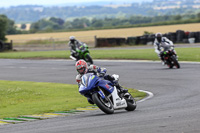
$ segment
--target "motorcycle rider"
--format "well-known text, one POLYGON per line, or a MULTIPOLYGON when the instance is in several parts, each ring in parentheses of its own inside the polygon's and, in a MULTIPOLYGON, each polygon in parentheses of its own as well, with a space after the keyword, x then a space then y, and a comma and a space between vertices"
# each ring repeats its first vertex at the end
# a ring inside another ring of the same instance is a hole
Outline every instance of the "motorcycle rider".
POLYGON ((76 39, 74 36, 70 36, 69 39, 69 43, 68 44, 70 48, 71 56, 75 58, 77 59, 75 60, 79 60, 79 56, 77 51, 76 51, 82 44, 83 46, 83 43, 77 40, 76 39))
MULTIPOLYGON (((174 46, 172 41, 171 41, 166 37, 162 37, 164 36, 160 33, 156 33, 155 36, 154 45, 155 51, 158 55, 158 56, 161 60, 162 61, 162 65, 165 65, 165 61, 163 57, 162 52, 160 48, 162 47, 163 43, 168 44, 166 45, 174 46)), ((174 52, 176 53, 175 49, 174 52)))
MULTIPOLYGON (((112 81, 111 82, 115 85, 119 92, 123 93, 127 93, 128 91, 128 90, 121 87, 118 82, 119 78, 119 75, 114 75, 118 78, 117 79, 116 81, 114 77, 107 74, 106 75, 107 69, 105 68, 101 68, 95 65, 92 65, 88 66, 86 62, 84 60, 80 60, 76 62, 75 66, 78 73, 78 75, 76 77, 76 81, 78 84, 79 87, 81 84, 81 78, 84 74, 89 73, 93 73, 100 77, 102 77, 106 80, 112 81)), ((91 99, 88 98, 88 102, 91 104, 94 104, 91 99)))

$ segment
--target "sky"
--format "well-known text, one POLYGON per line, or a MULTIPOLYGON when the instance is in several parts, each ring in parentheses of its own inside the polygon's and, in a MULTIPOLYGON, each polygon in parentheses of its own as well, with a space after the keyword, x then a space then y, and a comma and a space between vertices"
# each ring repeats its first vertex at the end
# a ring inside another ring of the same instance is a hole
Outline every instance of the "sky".
MULTIPOLYGON (((112 1, 110 2, 119 1, 123 1, 121 0, 1 0, 0 8, 1 7, 8 7, 12 6, 25 5, 58 5, 72 3, 73 1, 73 3, 77 2, 78 3, 87 2, 91 2, 106 1, 112 1)), ((149 1, 153 1, 151 0, 126 0, 126 2, 137 2, 146 1, 144 2, 149 1)))

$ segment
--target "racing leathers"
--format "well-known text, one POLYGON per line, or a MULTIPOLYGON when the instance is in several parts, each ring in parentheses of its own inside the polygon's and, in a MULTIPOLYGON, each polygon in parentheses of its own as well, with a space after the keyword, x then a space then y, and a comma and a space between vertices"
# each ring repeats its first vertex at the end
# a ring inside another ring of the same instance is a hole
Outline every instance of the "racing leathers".
MULTIPOLYGON (((159 55, 157 56, 161 59, 163 66, 165 63, 164 58, 163 58, 161 50, 161 47, 165 47, 165 45, 168 45, 173 47, 174 46, 172 41, 171 41, 166 37, 162 37, 160 42, 156 39, 155 38, 154 44, 155 52, 159 55)), ((174 52, 176 53, 175 49, 174 52)))
POLYGON ((70 47, 71 57, 72 55, 75 59, 76 57, 76 60, 79 60, 79 56, 77 50, 82 44, 83 46, 83 43, 77 40, 76 40, 73 42, 70 41, 68 44, 68 46, 70 47))

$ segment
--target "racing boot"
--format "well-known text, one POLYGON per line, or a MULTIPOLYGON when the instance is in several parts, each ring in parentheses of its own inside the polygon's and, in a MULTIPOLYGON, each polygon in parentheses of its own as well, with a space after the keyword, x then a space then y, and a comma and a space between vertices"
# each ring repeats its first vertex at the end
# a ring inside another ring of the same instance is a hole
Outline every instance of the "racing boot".
POLYGON ((161 61, 163 66, 166 64, 165 61, 161 61))
POLYGON ((116 88, 122 93, 127 93, 128 91, 128 89, 124 89, 123 87, 118 84, 117 83, 116 88))

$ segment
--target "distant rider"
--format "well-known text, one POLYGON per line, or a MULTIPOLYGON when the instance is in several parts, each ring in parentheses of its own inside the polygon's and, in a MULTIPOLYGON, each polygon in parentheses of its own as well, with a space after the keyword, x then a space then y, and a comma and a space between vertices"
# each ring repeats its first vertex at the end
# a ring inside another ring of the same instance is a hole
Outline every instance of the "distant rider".
MULTIPOLYGON (((81 60, 77 61, 75 66, 78 73, 78 75, 76 77, 76 81, 80 87, 81 83, 81 78, 84 74, 89 73, 93 73, 100 77, 102 77, 106 80, 108 80, 112 82, 113 84, 114 82, 114 84, 119 91, 120 92, 124 93, 128 92, 128 90, 123 88, 119 85, 118 81, 117 79, 116 81, 114 77, 107 74, 106 75, 107 69, 105 68, 101 68, 95 65, 90 65, 89 68, 87 64, 84 60, 81 60)), ((93 101, 88 98, 88 102, 91 104, 95 104, 92 102, 93 101)), ((119 78, 119 75, 114 75, 117 76, 118 80, 119 78)))
MULTIPOLYGON (((163 37, 161 33, 156 33, 155 36, 154 45, 155 51, 158 55, 158 56, 161 60, 163 65, 165 65, 165 63, 164 59, 162 55, 161 47, 165 47, 162 45, 165 45, 174 46, 172 41, 170 41, 167 37, 163 37)), ((174 52, 176 53, 175 49, 174 52)))
POLYGON ((83 43, 77 40, 76 39, 74 36, 70 36, 69 39, 69 43, 68 44, 70 48, 71 56, 73 56, 73 57, 77 59, 75 60, 79 60, 79 58, 77 50, 82 44, 83 46, 83 43))

